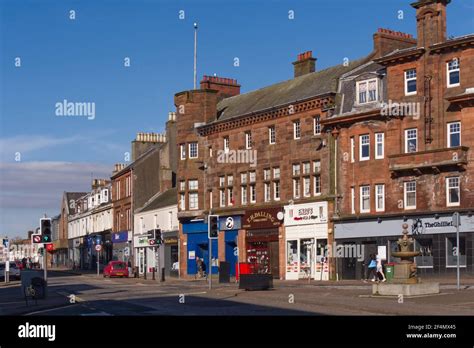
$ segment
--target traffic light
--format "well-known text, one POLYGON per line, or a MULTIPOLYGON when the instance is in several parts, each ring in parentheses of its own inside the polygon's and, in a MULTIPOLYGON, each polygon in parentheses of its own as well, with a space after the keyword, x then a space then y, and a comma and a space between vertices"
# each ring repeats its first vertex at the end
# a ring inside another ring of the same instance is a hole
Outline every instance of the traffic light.
POLYGON ((156 244, 155 234, 155 230, 149 230, 147 233, 148 237, 148 241, 149 245, 153 246, 154 245, 156 244))
POLYGON ((154 232, 155 240, 155 244, 160 245, 162 244, 162 240, 161 229, 155 229, 154 232))
POLYGON ((51 219, 49 218, 41 218, 40 221, 40 230, 42 238, 42 243, 50 243, 52 242, 51 237, 51 219))
POLYGON ((218 238, 219 226, 219 216, 217 215, 209 215, 208 218, 208 238, 211 239, 216 239, 218 238))

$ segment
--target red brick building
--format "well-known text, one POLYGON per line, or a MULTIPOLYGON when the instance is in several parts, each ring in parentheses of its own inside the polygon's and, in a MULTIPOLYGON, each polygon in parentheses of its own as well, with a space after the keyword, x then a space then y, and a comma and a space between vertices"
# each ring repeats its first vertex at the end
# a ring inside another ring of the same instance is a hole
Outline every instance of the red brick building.
MULTIPOLYGON (((397 38, 408 46, 373 58, 372 62, 341 77, 339 103, 334 116, 322 122, 326 130, 331 130, 338 147, 337 188, 339 192, 335 218, 335 237, 338 242, 365 245, 365 255, 378 251, 390 261, 395 261, 391 254, 397 247, 396 241, 400 235, 402 223, 407 222, 416 239, 415 247, 423 253, 416 260, 420 273, 442 273, 452 271, 456 263, 456 249, 455 228, 452 223, 452 212, 461 212, 460 262, 464 271, 473 272, 474 228, 474 185, 472 181, 474 166, 471 148, 474 144, 474 34, 447 39, 446 10, 450 0, 426 0, 412 3, 416 10, 417 36, 416 41, 410 35, 381 29, 377 35, 397 38)), ((363 276, 363 265, 354 259, 341 259, 339 269, 343 278, 358 278, 363 276)))
POLYGON ((213 258, 229 262, 234 275, 237 253, 239 261, 251 263, 255 272, 270 273, 276 278, 293 279, 310 276, 316 279, 329 278, 329 266, 327 257, 327 245, 333 242, 330 220, 334 198, 334 179, 333 170, 334 142, 327 133, 322 132, 321 123, 333 110, 336 102, 337 82, 341 75, 367 62, 369 57, 360 60, 318 71, 311 52, 300 54, 294 64, 294 78, 286 81, 244 94, 240 94, 240 85, 233 79, 203 76, 200 89, 176 93, 178 145, 180 153, 178 163, 178 193, 181 249, 180 259, 181 275, 194 275, 196 271, 195 257, 202 258, 208 267, 207 215, 211 213, 221 215, 219 240, 213 243, 213 258))

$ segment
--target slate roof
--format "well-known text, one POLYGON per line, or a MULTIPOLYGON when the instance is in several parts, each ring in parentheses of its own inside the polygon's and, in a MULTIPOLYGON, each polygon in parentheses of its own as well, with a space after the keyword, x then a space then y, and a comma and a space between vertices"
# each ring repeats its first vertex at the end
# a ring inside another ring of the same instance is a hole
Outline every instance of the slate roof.
POLYGON ((144 206, 135 212, 143 212, 150 211, 168 206, 177 204, 177 188, 172 188, 162 193, 158 193, 151 198, 144 206))
POLYGON ((371 57, 370 55, 361 59, 352 61, 346 66, 342 64, 301 76, 275 84, 247 93, 224 99, 217 105, 218 118, 214 123, 234 118, 240 116, 263 111, 270 108, 290 104, 294 102, 329 93, 336 93, 339 77, 343 74, 369 61, 371 57))
POLYGON ((88 194, 87 192, 65 192, 67 205, 68 211, 69 214, 72 215, 76 213, 74 209, 69 204, 71 200, 74 200, 75 201, 88 194))
POLYGON ((144 159, 149 155, 154 152, 159 150, 160 148, 164 146, 165 143, 157 143, 152 145, 144 152, 133 161, 126 166, 124 168, 117 172, 112 174, 110 178, 113 180, 129 170, 129 169, 134 167, 137 163, 144 159))

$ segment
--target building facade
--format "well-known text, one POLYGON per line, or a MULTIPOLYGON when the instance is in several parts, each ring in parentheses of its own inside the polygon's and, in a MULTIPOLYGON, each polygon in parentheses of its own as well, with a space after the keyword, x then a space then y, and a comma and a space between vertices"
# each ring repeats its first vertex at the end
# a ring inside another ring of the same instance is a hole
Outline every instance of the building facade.
POLYGON ((160 192, 153 197, 140 209, 135 212, 134 223, 134 247, 135 263, 138 267, 139 274, 143 275, 152 268, 161 276, 161 273, 164 268, 165 277, 179 277, 178 259, 179 254, 178 233, 179 225, 177 215, 176 188, 172 188, 164 192, 160 192), (162 240, 162 244, 150 244, 150 240, 149 235, 153 235, 153 231, 159 229, 160 231, 162 240))
MULTIPOLYGON (((474 34, 447 39, 446 26, 446 11, 449 0, 416 1, 412 6, 416 9, 417 39, 408 34, 379 29, 379 36, 397 38, 409 46, 374 56, 371 62, 361 69, 356 69, 340 78, 340 102, 334 115, 322 124, 331 131, 339 149, 338 177, 337 186, 340 193, 335 218, 335 238, 341 244, 364 245, 365 255, 377 252, 388 262, 398 261, 390 254, 398 248, 396 242, 401 234, 403 223, 407 223, 415 239, 415 248, 422 254, 415 258, 420 274, 442 274, 454 271, 458 251, 462 272, 473 272, 474 230, 473 206, 474 200, 472 179, 474 164, 471 148, 474 144, 473 130, 474 78, 474 34), (456 229, 451 218, 454 212, 461 212, 460 245, 456 245, 456 229)), ((353 257, 340 260, 339 269, 341 278, 358 279, 364 275, 364 264, 353 257)))
MULTIPOLYGON (((322 130, 321 122, 333 112, 336 102, 338 78, 343 74, 365 63, 366 58, 316 72, 316 61, 311 52, 304 52, 294 63, 294 79, 240 95, 240 85, 233 79, 205 76, 201 82, 201 88, 176 94, 179 156, 178 167, 178 201, 181 247, 181 274, 193 275, 196 271, 195 256, 203 258, 207 268, 208 245, 206 216, 212 213, 240 222, 240 228, 220 233, 211 257, 234 264, 237 253, 239 262, 250 263, 254 273, 270 273, 276 278, 295 278, 286 268, 294 262, 288 259, 294 241, 305 239, 306 231, 299 236, 291 221, 291 244, 286 235, 285 206, 321 202, 325 207, 325 223, 319 226, 308 224, 314 231, 310 239, 323 245, 333 243, 331 219, 335 196, 333 156, 336 152, 332 137, 322 130)), ((309 254, 298 246, 295 251, 299 260, 308 256, 309 272, 298 262, 296 279, 308 275, 316 279, 317 256, 314 247, 309 254)), ((328 271, 333 272, 334 260, 326 259, 328 271)))
POLYGON ((70 214, 68 221, 69 259, 73 268, 90 269, 95 269, 98 261, 101 267, 107 264, 113 257, 112 240, 113 214, 111 198, 111 185, 110 181, 103 179, 94 179, 92 182, 92 187, 90 192, 82 195, 69 204, 74 207, 74 214, 70 214), (97 245, 102 245, 100 252, 95 249, 97 245))

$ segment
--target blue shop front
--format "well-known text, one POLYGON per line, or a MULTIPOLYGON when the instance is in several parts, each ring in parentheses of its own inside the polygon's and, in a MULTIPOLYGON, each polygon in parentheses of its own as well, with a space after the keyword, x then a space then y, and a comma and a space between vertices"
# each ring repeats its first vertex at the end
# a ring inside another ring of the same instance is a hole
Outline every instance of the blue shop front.
MULTIPOLYGON (((187 235, 187 242, 186 246, 187 250, 187 275, 195 275, 197 272, 197 266, 196 257, 200 258, 204 262, 206 273, 208 273, 209 267, 209 251, 208 228, 208 224, 203 221, 192 221, 188 222, 182 222, 182 233, 187 235)), ((217 274, 218 272, 217 262, 218 258, 218 242, 216 239, 212 241, 212 262, 214 266, 212 268, 212 274, 217 274)))
POLYGON ((225 254, 225 261, 230 263, 230 275, 235 277, 236 269, 236 265, 238 257, 238 250, 237 245, 238 231, 241 227, 241 216, 221 216, 219 220, 219 228, 222 234, 224 232, 225 254))

